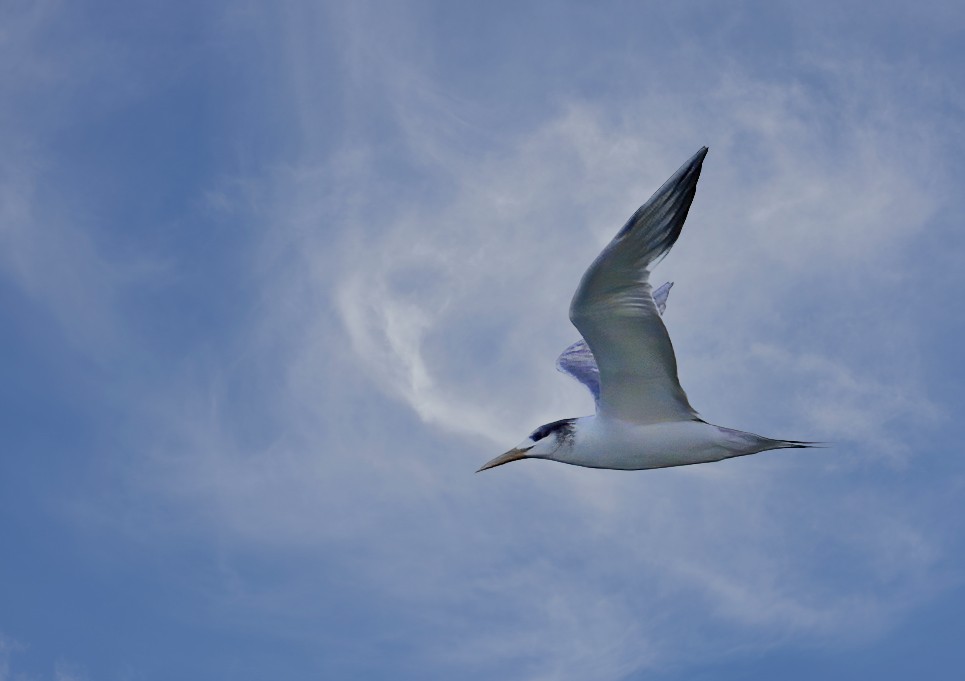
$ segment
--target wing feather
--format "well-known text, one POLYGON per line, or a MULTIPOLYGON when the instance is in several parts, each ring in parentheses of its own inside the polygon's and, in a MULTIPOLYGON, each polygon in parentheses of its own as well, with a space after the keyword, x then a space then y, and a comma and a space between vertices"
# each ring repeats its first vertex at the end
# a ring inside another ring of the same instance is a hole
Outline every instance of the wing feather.
MULTIPOLYGON (((600 397, 600 386, 599 371, 592 352, 583 338, 567 347, 558 358, 556 365, 558 370, 571 376, 583 384, 591 393, 597 403, 600 397)), ((667 298, 674 282, 666 282, 652 294, 658 310, 662 315, 665 310, 667 298)))
POLYGON ((674 351, 649 282, 649 268, 668 252, 679 236, 694 196, 701 166, 708 149, 704 147, 689 160, 637 210, 586 271, 571 303, 570 318, 583 337, 596 362, 599 374, 598 412, 609 417, 642 424, 698 418, 679 383, 674 351))

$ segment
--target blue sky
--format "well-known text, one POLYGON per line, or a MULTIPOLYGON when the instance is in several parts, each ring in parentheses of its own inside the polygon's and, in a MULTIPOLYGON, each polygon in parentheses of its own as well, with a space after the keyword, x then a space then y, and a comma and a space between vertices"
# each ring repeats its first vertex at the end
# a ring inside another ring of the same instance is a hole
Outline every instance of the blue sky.
POLYGON ((512 3, 398 2, 14 2, 0 5, 0 546, 0 681, 215 679, 508 679, 576 681, 948 678, 964 665, 965 467, 956 411, 965 398, 962 332, 965 99, 965 8, 958 2, 512 3), (676 281, 665 316, 691 403, 711 422, 779 437, 832 441, 830 450, 774 452, 705 466, 626 474, 526 461, 478 475, 472 472, 541 423, 593 410, 588 393, 553 368, 556 355, 576 338, 565 311, 582 271, 637 205, 703 144, 711 149, 682 239, 653 276, 676 281))

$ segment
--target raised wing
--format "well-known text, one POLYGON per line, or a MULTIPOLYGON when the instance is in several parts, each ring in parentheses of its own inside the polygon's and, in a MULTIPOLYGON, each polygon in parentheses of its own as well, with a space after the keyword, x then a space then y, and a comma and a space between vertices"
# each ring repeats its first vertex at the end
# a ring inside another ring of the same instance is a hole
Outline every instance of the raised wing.
MULTIPOLYGON (((598 402, 600 397, 600 389, 599 370, 591 350, 584 340, 580 339, 566 348, 557 359, 556 365, 558 370, 570 375, 582 383, 592 393, 594 400, 598 402)), ((667 282, 653 292, 654 301, 661 315, 665 311, 667 298, 674 282, 667 282)))
POLYGON ((557 359, 556 365, 558 370, 570 375, 583 384, 592 394, 598 404, 600 396, 600 389, 599 370, 591 350, 584 340, 580 339, 566 348, 557 359))
POLYGON ((571 303, 570 318, 585 340, 597 363, 599 374, 598 412, 606 416, 640 424, 696 419, 696 415, 679 383, 675 355, 649 283, 649 267, 667 253, 679 236, 694 196, 702 162, 708 150, 705 146, 689 160, 637 210, 586 271, 571 303))
POLYGON ((669 293, 675 282, 669 281, 671 282, 666 282, 653 292, 652 297, 653 295, 654 302, 658 310, 661 315, 665 312, 667 300, 669 295, 669 293))

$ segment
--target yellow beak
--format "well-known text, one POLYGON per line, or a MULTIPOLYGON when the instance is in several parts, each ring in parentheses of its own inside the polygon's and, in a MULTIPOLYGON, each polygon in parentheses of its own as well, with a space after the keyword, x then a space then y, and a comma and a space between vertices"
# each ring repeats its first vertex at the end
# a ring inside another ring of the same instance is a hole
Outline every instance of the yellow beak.
POLYGON ((526 458, 526 453, 529 448, 525 449, 515 448, 495 458, 488 462, 477 471, 477 473, 488 469, 521 459, 526 458))

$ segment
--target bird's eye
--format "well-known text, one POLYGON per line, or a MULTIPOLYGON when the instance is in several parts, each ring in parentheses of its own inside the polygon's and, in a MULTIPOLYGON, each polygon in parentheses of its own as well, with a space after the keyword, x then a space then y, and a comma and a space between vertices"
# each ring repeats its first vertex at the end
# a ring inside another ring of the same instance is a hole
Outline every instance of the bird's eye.
POLYGON ((535 443, 553 433, 568 428, 572 422, 572 419, 563 419, 552 423, 543 425, 542 425, 530 435, 530 440, 535 443))

